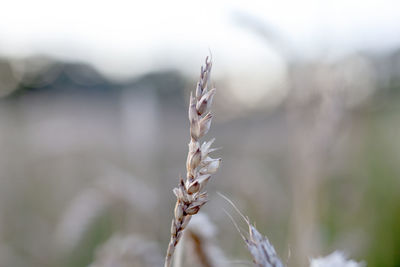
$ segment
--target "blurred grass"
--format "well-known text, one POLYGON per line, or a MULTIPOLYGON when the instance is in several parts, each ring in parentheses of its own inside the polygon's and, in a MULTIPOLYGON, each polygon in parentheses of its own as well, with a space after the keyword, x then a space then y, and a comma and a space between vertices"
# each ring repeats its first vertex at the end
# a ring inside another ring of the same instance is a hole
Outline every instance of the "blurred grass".
POLYGON ((344 168, 331 174, 331 178, 326 181, 320 193, 321 202, 319 206, 321 217, 321 228, 323 241, 332 250, 341 246, 349 248, 353 246, 353 251, 349 251, 357 260, 365 260, 368 266, 400 266, 400 184, 399 141, 396 137, 400 132, 400 102, 397 98, 391 99, 383 98, 384 103, 374 103, 379 109, 370 110, 363 115, 361 130, 356 133, 362 144, 355 145, 357 152, 352 154, 348 163, 344 168), (341 241, 354 238, 353 245, 347 245, 341 241), (354 237, 342 237, 353 233, 354 237))
MULTIPOLYGON (((400 266, 400 170, 398 144, 398 140, 396 140, 400 133, 400 113, 398 108, 392 108, 390 105, 385 108, 386 112, 380 114, 380 119, 373 117, 371 127, 368 128, 367 144, 364 153, 366 164, 363 165, 367 168, 365 171, 366 189, 364 201, 366 205, 365 210, 364 219, 367 223, 367 227, 366 232, 370 240, 366 255, 366 260, 370 266, 400 266)), ((396 101, 390 102, 395 107, 399 107, 400 101, 396 101)))
POLYGON ((65 262, 68 264, 66 266, 74 267, 72 266, 80 267, 84 267, 88 266, 93 262, 96 251, 96 247, 97 248, 111 237, 112 234, 115 229, 115 225, 113 225, 113 216, 111 212, 107 212, 100 216, 94 221, 92 225, 85 234, 79 244, 70 254, 65 262))
MULTIPOLYGON (((1 164, 0 242, 9 245, 26 266, 48 266, 83 267, 91 263, 96 249, 115 232, 139 233, 152 240, 157 240, 162 250, 166 245, 174 201, 171 190, 176 184, 179 173, 183 173, 188 137, 186 110, 186 83, 191 89, 194 83, 187 82, 189 78, 172 71, 147 75, 125 84, 102 84, 99 95, 95 86, 75 84, 73 79, 65 76, 44 88, 36 88, 24 85, 21 90, 2 100, 0 119, 1 123, 0 144, 3 152, 1 164), (53 231, 71 200, 86 189, 91 188, 108 168, 116 168, 149 186, 162 201, 145 216, 139 210, 123 204, 98 216, 80 239, 79 244, 66 254, 51 249, 55 243, 53 231), (53 92, 54 86, 58 90, 60 95, 53 92)), ((343 250, 353 258, 366 261, 369 266, 400 266, 400 90, 398 81, 394 79, 385 85, 378 84, 378 91, 370 100, 356 108, 345 111, 346 121, 344 135, 334 136, 328 161, 320 163, 321 174, 317 197, 317 236, 319 256, 326 255, 337 249, 343 250)), ((302 168, 292 170, 289 163, 294 149, 290 145, 291 129, 287 124, 287 109, 280 107, 274 110, 240 110, 240 104, 236 103, 240 114, 238 118, 221 119, 226 111, 224 105, 236 106, 225 102, 228 91, 222 91, 216 99, 217 112, 215 124, 209 135, 217 137, 216 145, 224 148, 216 154, 223 158, 221 170, 210 184, 210 196, 217 190, 226 193, 273 243, 285 263, 288 249, 292 249, 290 241, 291 214, 293 207, 292 175, 301 174, 302 168)), ((235 259, 248 259, 248 254, 239 234, 222 211, 224 207, 217 198, 213 198, 204 208, 220 230, 218 238, 228 257, 235 259)), ((303 118, 313 117, 313 109, 304 108, 303 118)), ((307 145, 319 144, 305 133, 307 145)), ((299 123, 299 127, 307 128, 309 124, 299 123)), ((312 67, 306 74, 313 75, 312 67)), ((5 262, 17 262, 12 259, 5 262)))

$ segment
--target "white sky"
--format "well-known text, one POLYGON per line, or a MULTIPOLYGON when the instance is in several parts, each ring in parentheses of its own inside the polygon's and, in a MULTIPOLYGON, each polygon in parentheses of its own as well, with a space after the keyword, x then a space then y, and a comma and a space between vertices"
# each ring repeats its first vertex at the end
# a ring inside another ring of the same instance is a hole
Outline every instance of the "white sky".
POLYGON ((211 50, 215 60, 226 70, 240 65, 244 69, 250 66, 254 69, 258 66, 271 69, 281 65, 279 56, 258 36, 250 31, 234 23, 232 14, 238 12, 253 15, 286 38, 297 54, 307 58, 326 53, 337 55, 359 49, 380 51, 394 48, 400 45, 400 2, 387 0, 353 0, 319 1, 315 0, 293 1, 283 0, 275 1, 235 1, 221 0, 183 1, 173 0, 163 1, 145 0, 141 1, 61 0, 11 0, 1 4, 0 15, 0 55, 25 56, 39 53, 53 56, 66 60, 78 60, 92 63, 111 77, 124 77, 172 65, 178 68, 198 70, 199 61, 211 50))

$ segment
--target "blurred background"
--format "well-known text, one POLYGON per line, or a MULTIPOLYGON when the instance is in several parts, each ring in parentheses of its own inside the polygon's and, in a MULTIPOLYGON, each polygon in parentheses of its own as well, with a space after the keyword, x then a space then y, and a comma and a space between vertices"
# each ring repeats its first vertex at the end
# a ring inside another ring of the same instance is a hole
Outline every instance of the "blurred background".
POLYGON ((319 1, 176 1, 84 1, 16 0, 2 3, 0 14, 0 266, 42 266, 76 267, 83 266, 160 266, 167 246, 175 197, 172 192, 180 174, 184 174, 189 133, 187 116, 188 96, 195 86, 205 56, 213 54, 213 85, 218 88, 213 107, 214 119, 208 138, 216 137, 215 145, 223 148, 214 154, 222 159, 222 165, 208 186, 210 201, 202 210, 216 227, 215 240, 232 266, 252 266, 243 241, 224 210, 228 211, 241 225, 241 219, 216 192, 226 194, 271 242, 284 262, 291 266, 307 266, 309 259, 340 250, 358 261, 364 260, 369 266, 400 266, 400 6, 398 1, 359 0, 319 1))

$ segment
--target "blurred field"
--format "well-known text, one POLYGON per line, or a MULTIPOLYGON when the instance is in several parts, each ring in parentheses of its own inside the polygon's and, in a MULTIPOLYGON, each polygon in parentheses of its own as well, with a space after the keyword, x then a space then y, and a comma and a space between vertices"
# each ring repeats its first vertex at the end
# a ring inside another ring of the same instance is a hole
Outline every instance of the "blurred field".
MULTIPOLYGON (((173 70, 148 74, 129 81, 113 83, 88 65, 57 62, 47 58, 32 58, 21 62, 24 71, 18 72, 10 59, 2 59, 0 81, 4 95, 0 105, 0 144, 1 148, 0 189, 0 266, 86 266, 93 262, 98 248, 116 233, 122 236, 137 235, 154 243, 161 258, 167 245, 174 198, 171 190, 177 183, 179 174, 183 174, 188 140, 187 106, 188 92, 194 88, 195 78, 173 70)), ((260 99, 251 105, 242 103, 232 95, 228 79, 214 79, 218 91, 215 101, 215 119, 209 135, 216 137, 216 145, 223 148, 216 153, 224 160, 220 170, 209 185, 211 200, 204 208, 218 229, 218 242, 228 259, 249 261, 249 256, 239 235, 223 210, 227 209, 236 218, 235 212, 215 192, 220 191, 230 197, 257 225, 258 229, 269 237, 282 259, 292 266, 304 266, 309 258, 328 254, 335 250, 343 250, 354 259, 367 261, 368 266, 400 266, 400 168, 398 162, 400 158, 400 82, 400 61, 399 52, 382 56, 352 55, 336 62, 290 63, 284 85, 288 93, 281 103, 272 107, 261 105, 269 99, 260 99)))
MULTIPOLYGON (((194 88, 196 77, 172 69, 147 74, 128 81, 110 81, 88 64, 57 62, 51 58, 37 57, 20 60, 5 58, 0 61, 0 85, 3 96, 0 107, 0 266, 88 266, 95 258, 99 247, 116 234, 123 237, 137 236, 153 242, 151 247, 162 259, 169 237, 169 227, 175 199, 171 189, 177 184, 179 174, 183 174, 189 136, 186 107, 189 93, 194 88)), ((356 260, 364 260, 371 266, 400 266, 400 127, 400 52, 382 55, 356 54, 331 62, 322 59, 312 62, 287 62, 284 80, 273 88, 265 88, 269 92, 285 92, 275 104, 269 106, 270 93, 243 102, 233 93, 238 82, 246 95, 246 77, 238 77, 234 86, 228 76, 220 75, 213 79, 218 90, 215 100, 215 118, 209 136, 216 137, 215 145, 223 148, 215 154, 223 159, 221 168, 209 185, 211 201, 203 208, 218 228, 217 242, 229 260, 251 261, 240 236, 223 210, 227 210, 240 222, 240 218, 215 191, 220 191, 233 200, 238 206, 274 244, 280 257, 291 266, 305 266, 309 258, 328 254, 335 250, 342 250, 356 260)))

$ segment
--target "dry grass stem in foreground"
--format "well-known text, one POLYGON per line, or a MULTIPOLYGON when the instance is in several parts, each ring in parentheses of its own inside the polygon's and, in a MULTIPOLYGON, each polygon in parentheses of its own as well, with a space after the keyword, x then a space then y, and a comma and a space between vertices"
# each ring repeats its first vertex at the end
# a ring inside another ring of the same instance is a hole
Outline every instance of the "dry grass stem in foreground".
POLYGON ((189 148, 186 165, 187 171, 186 181, 181 178, 178 187, 173 190, 177 198, 174 214, 171 227, 171 236, 165 260, 165 267, 171 266, 172 256, 185 228, 188 224, 192 215, 197 214, 201 207, 207 202, 208 198, 207 193, 203 191, 212 174, 216 172, 220 163, 220 159, 212 159, 208 154, 215 150, 210 148, 214 140, 213 139, 200 145, 200 139, 209 131, 212 118, 211 114, 208 110, 212 102, 216 89, 208 89, 212 64, 207 57, 205 63, 205 67, 201 67, 200 79, 197 84, 195 96, 190 95, 189 115, 190 127, 190 137, 189 148))

